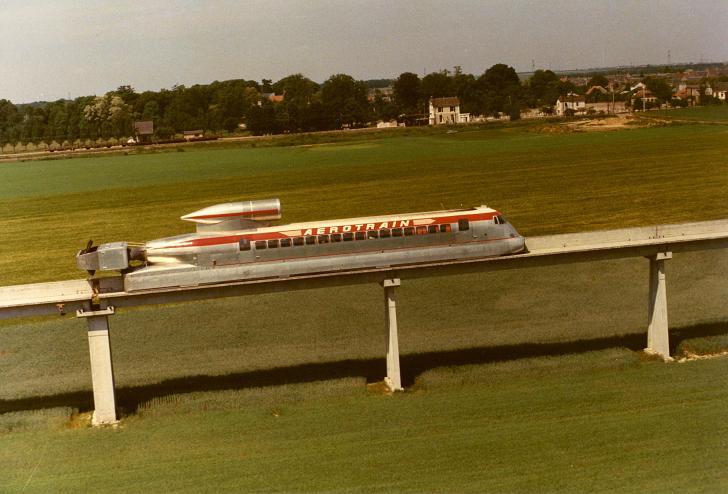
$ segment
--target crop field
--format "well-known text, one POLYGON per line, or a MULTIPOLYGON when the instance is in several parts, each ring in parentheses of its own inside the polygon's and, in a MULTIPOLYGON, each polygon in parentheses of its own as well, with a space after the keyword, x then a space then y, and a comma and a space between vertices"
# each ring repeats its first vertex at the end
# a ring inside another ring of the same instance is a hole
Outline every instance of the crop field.
MULTIPOLYGON (((376 391, 384 371, 384 329, 380 286, 314 290, 119 312, 110 319, 118 401, 123 417, 120 428, 96 430, 80 427, 92 406, 85 324, 69 317, 0 323, 0 492, 85 490, 206 491, 410 492, 724 490, 728 485, 728 390, 725 357, 669 365, 644 359, 638 351, 645 345, 647 260, 632 259, 411 281, 400 287, 398 311, 405 393, 387 396, 376 391)), ((326 144, 257 148, 179 148, 184 152, 5 163, 0 166, 0 285, 82 277, 74 266, 74 253, 88 241, 142 241, 194 230, 177 218, 204 206, 238 199, 281 198, 286 222, 487 204, 504 212, 524 236, 728 218, 728 126, 691 124, 601 132, 540 133, 529 125, 458 128, 456 132, 385 136, 326 144)), ((671 342, 681 351, 717 353, 728 347, 728 253, 720 251, 677 255, 667 265, 671 342)))

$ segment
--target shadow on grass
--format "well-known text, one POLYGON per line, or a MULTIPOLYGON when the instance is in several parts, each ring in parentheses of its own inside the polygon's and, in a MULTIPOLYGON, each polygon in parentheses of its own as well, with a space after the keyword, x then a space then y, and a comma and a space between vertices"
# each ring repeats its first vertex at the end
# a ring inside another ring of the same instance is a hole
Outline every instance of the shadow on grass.
MULTIPOLYGON (((116 393, 117 407, 128 413, 135 411, 142 402, 168 395, 204 391, 230 390, 310 382, 351 377, 365 377, 369 383, 383 380, 386 368, 384 355, 379 359, 363 359, 293 365, 217 376, 201 375, 171 379, 148 385, 117 388, 116 393)), ((620 347, 636 351, 642 350, 646 344, 646 333, 634 333, 625 335, 557 343, 506 345, 431 352, 401 356, 402 381, 405 387, 412 385, 419 374, 438 367, 483 364, 528 358, 582 353, 620 347)), ((93 394, 89 390, 10 400, 0 400, 0 413, 67 406, 83 411, 93 410, 93 394)), ((671 354, 684 339, 728 334, 728 323, 709 323, 670 330, 671 354)))

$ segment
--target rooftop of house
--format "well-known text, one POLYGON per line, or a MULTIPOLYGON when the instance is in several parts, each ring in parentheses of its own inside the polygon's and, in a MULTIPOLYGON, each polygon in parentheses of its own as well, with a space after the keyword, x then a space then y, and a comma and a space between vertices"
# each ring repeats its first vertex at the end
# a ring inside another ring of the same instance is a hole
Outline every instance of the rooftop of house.
POLYGON ((444 97, 440 98, 431 98, 431 102, 432 106, 436 107, 459 106, 460 102, 458 97, 444 97))
POLYGON ((150 135, 154 133, 153 126, 153 121, 139 121, 134 123, 134 127, 135 131, 138 135, 150 135))
POLYGON ((566 96, 561 96, 557 99, 561 102, 585 102, 585 96, 571 93, 572 94, 570 94, 566 96))

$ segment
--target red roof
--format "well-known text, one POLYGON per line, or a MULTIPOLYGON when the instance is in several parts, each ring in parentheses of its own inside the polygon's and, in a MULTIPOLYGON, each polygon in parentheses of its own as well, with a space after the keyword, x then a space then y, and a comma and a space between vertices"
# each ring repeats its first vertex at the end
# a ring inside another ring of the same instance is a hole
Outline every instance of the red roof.
POLYGON ((564 102, 585 102, 585 96, 571 94, 567 96, 561 96, 559 97, 559 101, 564 102))
POLYGON ((154 133, 153 126, 153 121, 140 121, 138 122, 134 122, 134 126, 135 132, 139 135, 150 135, 154 133))
POLYGON ((436 107, 459 106, 460 104, 458 97, 445 97, 441 98, 431 98, 431 104, 436 107))

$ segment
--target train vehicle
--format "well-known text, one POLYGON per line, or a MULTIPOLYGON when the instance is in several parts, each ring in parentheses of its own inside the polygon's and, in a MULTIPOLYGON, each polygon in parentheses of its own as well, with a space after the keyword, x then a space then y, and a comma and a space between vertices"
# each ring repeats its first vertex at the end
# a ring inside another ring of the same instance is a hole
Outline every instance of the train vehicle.
POLYGON ((281 207, 278 199, 219 204, 180 217, 197 224, 196 232, 150 241, 145 244, 117 242, 94 246, 90 243, 76 255, 78 267, 89 272, 116 270, 124 274, 125 290, 132 291, 174 286, 190 286, 238 280, 258 279, 340 271, 393 267, 444 260, 479 258, 515 254, 525 250, 525 240, 500 212, 485 206, 448 210, 300 223, 274 226, 270 223, 281 218, 281 207))

